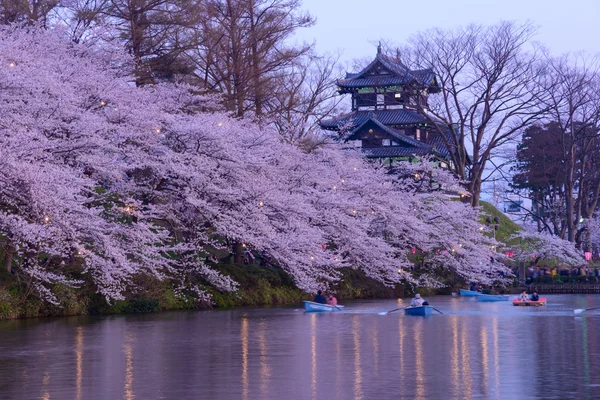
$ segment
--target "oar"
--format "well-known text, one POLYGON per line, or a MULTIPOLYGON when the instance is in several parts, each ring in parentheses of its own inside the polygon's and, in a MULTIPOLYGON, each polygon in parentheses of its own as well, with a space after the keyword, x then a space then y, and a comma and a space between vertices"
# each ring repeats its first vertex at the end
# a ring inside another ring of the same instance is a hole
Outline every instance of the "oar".
POLYGON ((404 306, 406 307, 402 307, 391 310, 386 312, 381 312, 377 314, 381 315, 386 315, 395 311, 406 309, 409 306, 404 306))
POLYGON ((441 314, 443 314, 441 311, 433 307, 430 307, 441 314))
POLYGON ((596 309, 600 309, 600 307, 592 307, 594 308, 580 309, 575 309, 574 312, 575 314, 579 314, 585 311, 596 310, 596 309))

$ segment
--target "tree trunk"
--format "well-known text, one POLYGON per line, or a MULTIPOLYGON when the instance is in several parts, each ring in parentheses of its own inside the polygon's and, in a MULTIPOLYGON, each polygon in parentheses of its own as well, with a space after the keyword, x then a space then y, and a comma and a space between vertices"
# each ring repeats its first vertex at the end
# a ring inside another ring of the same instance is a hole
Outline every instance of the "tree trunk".
POLYGON ((14 254, 15 248, 12 242, 8 242, 6 249, 6 252, 4 260, 4 267, 9 273, 12 272, 12 262, 14 254))
POLYGON ((233 249, 234 255, 234 264, 238 264, 239 265, 243 264, 243 253, 244 249, 242 243, 238 242, 237 241, 234 245, 233 249))

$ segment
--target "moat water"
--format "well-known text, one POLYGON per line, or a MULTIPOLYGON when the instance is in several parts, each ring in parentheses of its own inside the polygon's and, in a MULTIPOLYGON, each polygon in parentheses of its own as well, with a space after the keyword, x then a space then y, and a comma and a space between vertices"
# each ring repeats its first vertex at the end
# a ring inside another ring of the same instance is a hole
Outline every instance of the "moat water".
POLYGON ((427 317, 406 316, 400 312, 383 315, 378 314, 407 304, 408 300, 382 300, 346 302, 346 311, 337 313, 306 314, 301 306, 121 316, 103 316, 24 320, 0 322, 0 399, 215 399, 475 399, 599 399, 600 392, 600 310, 575 315, 572 309, 600 306, 600 295, 549 295, 547 307, 513 307, 511 302, 482 303, 470 298, 443 296, 426 298, 429 302, 443 313, 427 317))

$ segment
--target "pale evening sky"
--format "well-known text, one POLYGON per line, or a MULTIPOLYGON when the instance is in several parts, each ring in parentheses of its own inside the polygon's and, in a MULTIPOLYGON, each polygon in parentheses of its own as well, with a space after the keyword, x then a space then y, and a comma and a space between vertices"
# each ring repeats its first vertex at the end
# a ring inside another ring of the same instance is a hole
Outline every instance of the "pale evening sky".
POLYGON ((432 27, 449 28, 470 23, 493 24, 502 20, 531 21, 540 28, 536 40, 546 45, 554 55, 558 55, 567 52, 584 50, 591 53, 600 53, 600 0, 446 0, 407 1, 403 0, 303 0, 303 7, 317 18, 316 26, 298 31, 297 39, 316 42, 319 53, 343 51, 342 60, 348 62, 358 58, 374 56, 376 49, 374 43, 381 39, 402 43, 412 34, 432 27))

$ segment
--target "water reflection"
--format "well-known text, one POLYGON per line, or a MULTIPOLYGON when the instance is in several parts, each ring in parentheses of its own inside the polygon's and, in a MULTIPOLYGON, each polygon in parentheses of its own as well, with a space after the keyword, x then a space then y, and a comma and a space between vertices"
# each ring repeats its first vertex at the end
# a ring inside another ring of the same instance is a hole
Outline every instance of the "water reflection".
POLYGON ((241 334, 240 332, 242 347, 242 399, 247 400, 248 398, 248 349, 248 327, 249 323, 247 318, 244 315, 241 320, 241 334))
POLYGON ((494 371, 495 393, 497 396, 500 392, 500 385, 499 387, 500 382, 499 373, 500 369, 499 354, 499 346, 498 323, 498 319, 494 316, 492 319, 493 346, 494 354, 494 371))
POLYGON ((488 358, 489 354, 487 326, 481 326, 480 331, 480 339, 482 355, 481 358, 481 367, 483 372, 482 379, 482 389, 483 393, 487 395, 488 393, 489 369, 488 364, 489 362, 488 358))
POLYGON ((375 324, 372 329, 372 331, 370 334, 372 339, 373 355, 374 360, 373 365, 374 371, 377 376, 379 372, 379 329, 377 324, 375 324))
MULTIPOLYGON (((405 334, 404 329, 401 318, 398 318, 398 327, 397 327, 399 335, 399 377, 400 375, 399 381, 401 389, 405 386, 404 378, 407 372, 405 370, 405 357, 404 344, 405 334)), ((401 398, 404 398, 402 391, 401 393, 401 398)))
POLYGON ((468 400, 472 398, 472 389, 471 362, 471 358, 468 339, 469 339, 467 331, 468 329, 468 324, 460 324, 460 352, 462 357, 460 364, 462 368, 461 373, 461 378, 460 382, 464 391, 463 396, 464 399, 468 400))
POLYGON ((354 398, 358 400, 363 398, 362 389, 362 380, 361 357, 361 343, 360 320, 360 316, 356 315, 352 317, 352 329, 354 349, 354 374, 355 378, 354 383, 354 398))
MULTIPOLYGON (((405 316, 400 312, 378 317, 377 311, 393 309, 402 304, 394 302, 365 302, 348 304, 348 312, 318 315, 287 308, 213 312, 179 313, 128 317, 77 318, 61 320, 0 323, 0 399, 152 399, 156 398, 265 399, 282 398, 286 400, 303 399, 538 399, 561 398, 591 399, 600 398, 600 345, 596 339, 600 314, 575 319, 569 306, 532 310, 502 305, 492 305, 440 297, 431 299, 445 314, 426 318, 405 316)), ((571 298, 557 296, 553 302, 568 304, 571 298)), ((599 296, 588 299, 588 304, 600 301, 599 296)))
POLYGON ((416 384, 416 399, 425 399, 425 371, 424 366, 425 356, 423 350, 423 336, 422 332, 423 328, 423 319, 419 318, 414 324, 413 333, 415 352, 415 359, 414 366, 415 364, 416 384))
POLYGON ((133 400, 134 396, 133 391, 133 343, 134 339, 131 333, 129 333, 126 338, 126 341, 123 347, 123 349, 125 356, 125 375, 124 396, 125 400, 133 400))
POLYGON ((451 366, 450 370, 452 379, 453 395, 456 399, 458 397, 459 387, 460 389, 459 376, 460 373, 459 368, 459 355, 458 332, 458 316, 452 316, 451 319, 452 344, 451 349, 451 366))
POLYGON ((82 400, 82 388, 83 366, 82 368, 83 360, 83 327, 77 327, 76 340, 75 350, 76 358, 76 400, 82 400))
POLYGON ((310 314, 311 338, 311 379, 312 399, 316 399, 317 389, 317 351, 316 347, 317 339, 317 314, 310 314))
POLYGON ((44 392, 42 396, 42 399, 45 400, 50 400, 50 395, 48 389, 50 388, 48 388, 50 381, 50 376, 48 372, 44 372, 44 373, 42 381, 44 392))
POLYGON ((259 343, 261 372, 260 377, 260 382, 261 394, 265 397, 268 393, 267 389, 269 384, 270 372, 269 363, 267 357, 267 348, 268 350, 266 334, 268 329, 266 321, 262 320, 259 324, 259 343))

